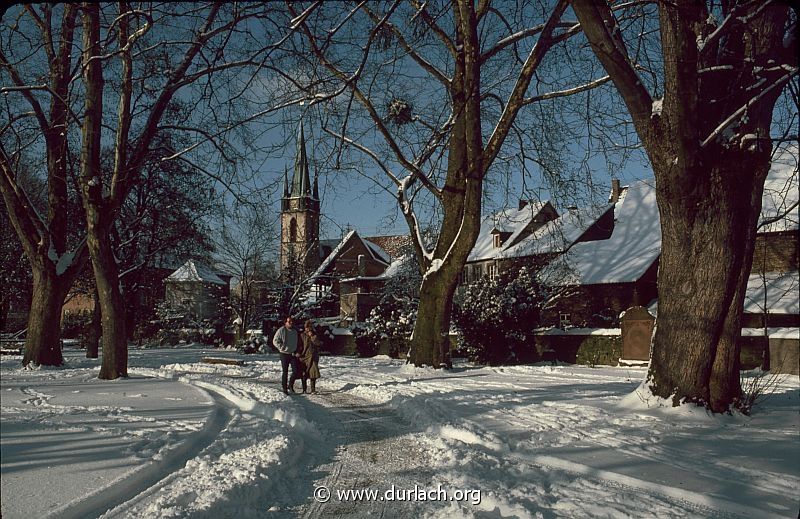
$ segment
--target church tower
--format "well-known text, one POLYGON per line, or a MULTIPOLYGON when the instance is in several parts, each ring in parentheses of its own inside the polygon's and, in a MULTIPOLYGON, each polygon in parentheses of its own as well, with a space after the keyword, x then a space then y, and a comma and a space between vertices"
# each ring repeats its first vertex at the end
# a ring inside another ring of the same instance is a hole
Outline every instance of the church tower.
POLYGON ((291 183, 285 170, 284 177, 284 192, 281 201, 281 242, 280 259, 281 277, 285 282, 300 282, 320 266, 319 249, 319 235, 320 205, 317 178, 315 174, 313 188, 310 182, 309 167, 303 125, 301 120, 298 136, 296 156, 291 183))

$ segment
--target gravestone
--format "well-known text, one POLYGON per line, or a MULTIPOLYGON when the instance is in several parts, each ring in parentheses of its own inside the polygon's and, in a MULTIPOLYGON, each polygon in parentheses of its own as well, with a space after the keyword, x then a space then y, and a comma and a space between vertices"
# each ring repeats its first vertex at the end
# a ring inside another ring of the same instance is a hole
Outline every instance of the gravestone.
POLYGON ((622 350, 622 359, 629 360, 648 361, 650 354, 650 345, 655 319, 644 307, 638 306, 634 306, 625 311, 625 313, 621 320, 622 350))

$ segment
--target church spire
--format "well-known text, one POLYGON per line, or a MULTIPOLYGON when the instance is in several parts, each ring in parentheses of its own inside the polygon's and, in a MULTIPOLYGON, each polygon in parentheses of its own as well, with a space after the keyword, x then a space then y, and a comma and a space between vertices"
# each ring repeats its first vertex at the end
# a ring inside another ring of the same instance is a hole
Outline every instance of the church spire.
POLYGON ((303 124, 301 120, 297 142, 297 151, 290 194, 291 197, 303 197, 310 196, 310 189, 309 168, 305 140, 303 124))

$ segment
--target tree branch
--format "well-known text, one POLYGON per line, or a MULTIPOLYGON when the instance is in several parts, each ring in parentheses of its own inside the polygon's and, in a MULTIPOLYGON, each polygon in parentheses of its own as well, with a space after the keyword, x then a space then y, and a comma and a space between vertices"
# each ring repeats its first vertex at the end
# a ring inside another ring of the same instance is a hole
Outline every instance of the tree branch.
POLYGON ((640 79, 629 57, 617 25, 615 17, 605 0, 571 0, 571 5, 577 16, 594 52, 609 75, 626 103, 635 125, 644 140, 653 133, 653 124, 651 120, 652 108, 652 98, 640 79))
POLYGON ((516 83, 494 130, 486 146, 482 175, 486 173, 497 155, 519 110, 524 104, 524 97, 533 75, 545 55, 553 44, 552 35, 568 5, 568 0, 559 0, 546 23, 538 40, 531 50, 520 72, 516 83))

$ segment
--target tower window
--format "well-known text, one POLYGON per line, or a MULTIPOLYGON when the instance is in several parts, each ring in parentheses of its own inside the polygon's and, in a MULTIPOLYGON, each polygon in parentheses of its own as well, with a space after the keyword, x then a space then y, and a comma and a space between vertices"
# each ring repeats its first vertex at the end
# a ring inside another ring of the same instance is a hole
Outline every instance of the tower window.
POLYGON ((297 225, 296 221, 293 217, 290 221, 289 228, 289 242, 293 242, 297 241, 297 225))

